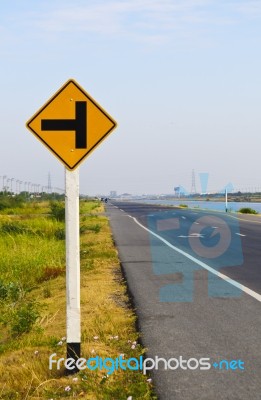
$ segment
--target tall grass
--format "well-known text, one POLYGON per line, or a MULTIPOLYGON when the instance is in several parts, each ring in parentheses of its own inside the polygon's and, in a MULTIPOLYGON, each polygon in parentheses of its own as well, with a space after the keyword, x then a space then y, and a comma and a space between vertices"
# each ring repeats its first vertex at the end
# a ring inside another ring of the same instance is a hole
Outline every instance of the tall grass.
POLYGON ((25 220, 18 217, 0 217, 0 276, 5 282, 12 281, 14 282, 19 281, 24 287, 29 288, 33 287, 39 280, 44 273, 45 267, 64 267, 65 263, 65 257, 64 253, 65 249, 64 241, 59 240, 57 233, 64 229, 64 225, 57 221, 50 218, 38 217, 32 218, 25 220))
MULTIPOLYGON (((21 400, 77 398, 96 400, 125 400, 130 396, 136 400, 147 400, 155 398, 146 377, 137 371, 115 371, 109 378, 105 371, 83 371, 72 377, 65 376, 64 371, 49 371, 48 366, 48 357, 55 352, 58 357, 66 357, 65 324, 66 297, 65 288, 65 249, 63 237, 64 223, 51 217, 31 216, 27 218, 21 215, 12 217, 0 216, 0 306, 1 310, 0 323, 0 398, 6 400, 21 400)), ((125 284, 121 276, 117 253, 114 247, 107 219, 103 216, 93 215, 103 211, 99 203, 84 202, 80 209, 85 216, 81 218, 81 303, 82 333, 82 355, 86 358, 97 356, 117 358, 122 353, 127 358, 138 357, 145 352, 137 342, 138 334, 135 330, 135 316, 129 307, 125 284)), ((44 210, 40 205, 39 214, 44 210)))
POLYGON ((0 240, 0 251, 1 255, 0 260, 0 277, 6 282, 10 281, 15 282, 19 281, 25 288, 32 288, 42 277, 45 268, 53 266, 58 267, 62 267, 65 265, 64 248, 64 243, 61 241, 54 238, 48 238, 31 236, 28 239, 28 235, 24 234, 13 235, 7 234, 4 238, 4 240, 0 240))

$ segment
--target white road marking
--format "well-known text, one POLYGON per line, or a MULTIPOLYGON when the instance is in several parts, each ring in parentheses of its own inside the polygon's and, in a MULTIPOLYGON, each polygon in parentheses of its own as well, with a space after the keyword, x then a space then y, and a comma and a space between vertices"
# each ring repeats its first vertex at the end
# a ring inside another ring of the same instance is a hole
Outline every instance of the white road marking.
POLYGON ((218 227, 212 226, 213 229, 218 229, 218 227))
POLYGON ((182 219, 186 219, 186 217, 185 216, 181 216, 182 219))
POLYGON ((160 240, 169 247, 199 265, 213 274, 224 280, 232 285, 236 287, 257 300, 261 303, 261 295, 241 284, 214 269, 205 263, 197 259, 189 254, 178 248, 174 246, 166 240, 157 234, 147 228, 139 222, 137 220, 135 217, 132 217, 135 223, 148 232, 160 240))
POLYGON ((122 211, 124 210, 120 209, 118 210, 122 211))
POLYGON ((197 238, 202 238, 205 236, 202 234, 197 233, 193 233, 187 236, 183 235, 181 235, 177 237, 184 238, 194 238, 192 237, 197 238))
POLYGON ((237 233, 236 234, 236 235, 244 237, 247 236, 245 234, 237 233))

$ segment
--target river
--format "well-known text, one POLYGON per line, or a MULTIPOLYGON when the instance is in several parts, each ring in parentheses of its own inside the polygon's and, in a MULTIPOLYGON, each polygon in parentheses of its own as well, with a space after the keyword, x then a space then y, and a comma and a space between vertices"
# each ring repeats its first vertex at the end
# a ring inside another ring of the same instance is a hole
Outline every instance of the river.
MULTIPOLYGON (((186 201, 182 199, 183 200, 163 200, 159 199, 155 200, 148 200, 142 199, 144 200, 135 200, 135 201, 144 203, 149 204, 172 205, 177 206, 181 204, 185 204, 190 208, 197 208, 214 210, 221 211, 225 211, 225 202, 202 201, 196 201, 190 200, 186 201)), ((228 202, 228 212, 235 212, 242 208, 247 207, 251 208, 255 210, 259 213, 261 213, 261 203, 247 202, 228 202)))

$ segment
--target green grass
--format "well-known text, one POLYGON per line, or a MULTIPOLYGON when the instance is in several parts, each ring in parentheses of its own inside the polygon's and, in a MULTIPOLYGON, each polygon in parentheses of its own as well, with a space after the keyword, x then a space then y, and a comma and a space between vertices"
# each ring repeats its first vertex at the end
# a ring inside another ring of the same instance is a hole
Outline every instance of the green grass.
POLYGON ((96 201, 85 200, 80 202, 80 213, 83 214, 97 213, 102 212, 102 209, 101 202, 97 200, 98 201, 96 201))
POLYGON ((257 215, 258 213, 257 211, 249 207, 244 207, 240 209, 239 208, 239 212, 245 214, 253 214, 257 215))
POLYGON ((48 201, 44 201, 38 202, 32 199, 18 198, 13 198, 0 196, 0 211, 1 215, 23 215, 27 216, 37 214, 41 214, 45 213, 50 212, 50 207, 48 201))
MULTIPOLYGON (((149 400, 154 398, 151 384, 147 382, 147 377, 136 371, 116 371, 107 378, 106 371, 94 371, 86 370, 70 377, 65 375, 63 371, 49 371, 48 366, 49 356, 55 352, 57 357, 66 357, 66 344, 64 338, 66 331, 65 257, 64 230, 64 222, 41 214, 50 212, 48 205, 39 204, 37 215, 18 213, 13 217, 0 215, 0 305, 1 309, 0 326, 0 398, 5 400, 63 399, 72 399, 77 398, 95 400, 125 400, 130 396, 136 400, 149 400), (69 392, 64 389, 70 387, 69 392)), ((125 283, 121 275, 117 252, 114 247, 107 218, 99 214, 103 212, 100 202, 81 202, 81 286, 82 356, 87 358, 95 356, 117 358, 121 353, 127 358, 138 357, 144 353, 144 349, 138 344, 132 349, 132 343, 137 341, 139 335, 135 328, 135 315, 129 307, 125 283)))
POLYGON ((0 240, 0 251, 1 255, 0 262, 0 275, 4 281, 19 281, 24 287, 31 288, 39 281, 46 267, 61 267, 65 265, 64 248, 64 242, 55 238, 49 239, 41 237, 32 237, 25 234, 19 235, 11 235, 9 234, 5 236, 4 240, 0 240))

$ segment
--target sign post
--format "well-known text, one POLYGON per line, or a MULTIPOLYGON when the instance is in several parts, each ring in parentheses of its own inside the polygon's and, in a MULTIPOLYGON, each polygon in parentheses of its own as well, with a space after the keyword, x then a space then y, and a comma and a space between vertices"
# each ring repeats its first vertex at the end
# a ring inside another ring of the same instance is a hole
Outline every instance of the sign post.
MULTIPOLYGON (((80 357, 81 332, 80 323, 80 255, 79 232, 79 167, 77 169, 71 172, 65 169, 65 206, 66 228, 66 317, 67 357, 76 360, 80 357)), ((75 367, 71 372, 76 372, 77 368, 75 367)))
POLYGON ((66 299, 67 303, 66 314, 67 338, 67 358, 72 358, 74 362, 70 366, 68 373, 77 372, 76 362, 81 353, 80 302, 80 266, 79 211, 79 165, 105 138, 116 127, 116 123, 108 113, 75 81, 71 79, 64 84, 27 123, 26 127, 65 165, 65 212, 66 234, 66 299))

